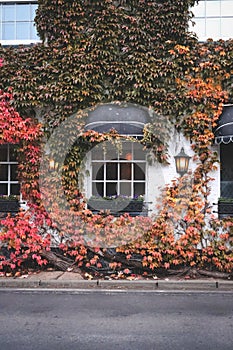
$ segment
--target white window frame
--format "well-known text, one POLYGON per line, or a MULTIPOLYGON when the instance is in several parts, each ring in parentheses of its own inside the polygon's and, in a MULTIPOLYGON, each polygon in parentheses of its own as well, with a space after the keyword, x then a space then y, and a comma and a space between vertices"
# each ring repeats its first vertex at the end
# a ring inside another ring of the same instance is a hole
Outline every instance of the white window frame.
POLYGON ((147 199, 148 188, 147 190, 148 182, 148 173, 147 152, 145 151, 145 159, 139 159, 135 158, 134 144, 137 144, 137 142, 126 140, 122 142, 122 148, 125 142, 131 142, 131 151, 134 157, 130 160, 120 159, 122 154, 118 151, 118 160, 114 159, 114 160, 106 158, 106 154, 104 152, 104 159, 92 159, 92 151, 89 152, 89 156, 87 157, 86 168, 90 170, 90 181, 87 181, 87 199, 95 195, 92 190, 93 183, 104 183, 104 198, 106 195, 106 187, 107 183, 117 183, 116 191, 117 189, 117 195, 121 194, 120 193, 120 183, 131 183, 131 195, 132 199, 136 193, 134 193, 134 183, 143 183, 145 187, 144 200, 145 202, 147 199), (112 163, 118 164, 117 167, 118 174, 116 180, 107 180, 106 178, 107 164, 112 163), (104 164, 104 179, 98 180, 93 179, 93 163, 100 164, 104 164), (131 163, 131 180, 120 179, 120 164, 124 164, 131 163), (145 168, 145 180, 140 180, 134 179, 133 170, 134 172, 134 164, 140 165, 141 163, 145 168))
MULTIPOLYGON (((15 40, 17 39, 9 40, 0 40, 1 45, 5 46, 12 45, 10 46, 24 45, 28 45, 38 43, 42 41, 38 38, 39 39, 21 39, 15 40)), ((38 2, 37 0, 26 1, 24 0, 8 0, 2 1, 0 0, 0 5, 2 4, 6 4, 10 3, 14 4, 21 3, 30 4, 34 4, 38 2)), ((0 19, 0 26, 2 26, 1 17, 0 19)), ((2 34, 2 28, 0 28, 1 32, 2 34)), ((15 21, 14 21, 15 23, 17 22, 15 21)))
MULTIPOLYGON (((19 181, 12 181, 11 178, 11 166, 14 165, 18 165, 18 162, 16 161, 11 161, 10 158, 10 146, 13 146, 10 144, 5 144, 7 147, 7 159, 4 161, 0 161, 0 165, 7 165, 7 172, 8 172, 7 176, 7 180, 1 180, 1 177, 0 180, 0 184, 6 184, 7 186, 7 194, 5 195, 9 196, 12 195, 11 190, 11 185, 18 184, 19 184, 19 181)), ((20 195, 20 192, 19 194, 16 195, 20 195)))

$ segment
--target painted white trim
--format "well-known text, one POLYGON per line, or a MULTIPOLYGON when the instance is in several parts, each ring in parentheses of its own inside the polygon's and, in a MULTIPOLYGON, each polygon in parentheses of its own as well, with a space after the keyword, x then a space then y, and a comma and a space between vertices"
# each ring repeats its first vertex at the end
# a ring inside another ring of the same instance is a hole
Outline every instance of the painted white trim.
MULTIPOLYGON (((215 131, 215 132, 222 128, 223 127, 228 125, 232 125, 233 124, 233 120, 232 122, 225 123, 217 128, 215 131)), ((226 136, 228 137, 228 135, 223 135, 226 136)), ((229 134, 229 136, 230 136, 230 135, 229 134)))
POLYGON ((229 136, 220 136, 215 138, 215 143, 216 145, 220 145, 221 143, 225 144, 229 144, 229 143, 233 142, 233 135, 229 136), (226 140, 227 138, 227 142, 226 140))
POLYGON ((37 43, 41 43, 42 41, 39 39, 31 40, 33 39, 29 39, 27 40, 0 40, 0 44, 3 46, 10 46, 27 45, 33 45, 37 43))
POLYGON ((0 3, 21 3, 19 2, 26 3, 38 3, 38 0, 30 0, 32 1, 28 0, 0 0, 0 3))

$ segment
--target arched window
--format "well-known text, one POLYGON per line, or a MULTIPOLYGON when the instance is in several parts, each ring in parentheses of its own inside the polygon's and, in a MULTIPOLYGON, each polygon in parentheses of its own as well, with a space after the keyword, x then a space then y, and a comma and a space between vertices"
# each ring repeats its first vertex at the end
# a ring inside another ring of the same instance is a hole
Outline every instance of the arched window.
MULTIPOLYGON (((111 103, 98 106, 93 111, 89 112, 85 128, 85 130, 93 130, 103 133, 108 132, 112 129, 116 130, 121 136, 132 136, 132 141, 122 138, 119 148, 113 142, 105 142, 94 147, 90 154, 90 171, 89 194, 89 198, 96 199, 100 198, 105 199, 128 198, 129 202, 125 206, 121 203, 118 207, 114 206, 116 211, 123 211, 127 212, 131 211, 129 203, 133 205, 135 201, 143 202, 147 195, 147 173, 146 152, 138 141, 143 137, 143 133, 144 125, 150 122, 150 117, 148 109, 132 104, 125 104, 111 103)), ((109 209, 105 207, 109 203, 102 201, 103 208, 98 202, 98 209, 109 209)), ((142 204, 140 210, 138 205, 134 212, 142 212, 142 204)))
POLYGON ((125 196, 133 198, 137 198, 139 196, 144 196, 146 192, 146 153, 138 142, 131 142, 123 141, 121 151, 109 143, 109 147, 103 147, 107 145, 97 145, 91 153, 91 177, 92 187, 91 191, 92 195, 104 197, 121 196, 125 196))

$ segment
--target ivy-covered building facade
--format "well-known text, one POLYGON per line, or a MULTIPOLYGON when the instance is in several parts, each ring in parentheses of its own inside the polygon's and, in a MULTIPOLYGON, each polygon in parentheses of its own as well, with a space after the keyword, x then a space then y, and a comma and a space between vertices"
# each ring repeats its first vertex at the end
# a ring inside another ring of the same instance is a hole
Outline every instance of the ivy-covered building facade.
MULTIPOLYGON (((144 232, 147 218, 153 218, 152 231, 161 234, 163 225, 159 220, 163 219, 170 236, 170 217, 175 232, 182 231, 185 223, 187 233, 191 222, 201 233, 208 215, 222 218, 233 214, 233 169, 231 160, 233 135, 232 130, 233 117, 232 74, 233 42, 233 1, 227 0, 212 1, 204 0, 151 1, 137 0, 77 1, 59 0, 13 1, 0 1, 0 85, 2 97, 0 147, 0 193, 4 199, 19 195, 21 206, 26 212, 31 212, 45 230, 73 232, 67 221, 71 210, 75 217, 83 215, 88 223, 90 217, 101 226, 106 217, 113 217, 111 224, 122 217, 141 218, 144 232)), ((200 240, 207 241, 202 235, 200 240)))
MULTIPOLYGON (((59 63, 54 71, 50 68, 54 84, 45 81, 32 88, 39 90, 48 89, 47 96, 51 96, 51 109, 60 110, 60 115, 70 115, 76 110, 106 103, 106 107, 97 107, 97 121, 93 115, 91 128, 99 132, 108 132, 112 127, 121 134, 143 139, 143 125, 154 122, 150 111, 140 119, 141 107, 153 108, 159 119, 159 114, 170 115, 173 102, 162 110, 170 93, 171 69, 167 69, 163 79, 163 60, 167 60, 166 65, 170 62, 168 47, 176 43, 184 45, 194 40, 188 30, 196 32, 200 41, 210 38, 217 39, 229 39, 232 35, 233 7, 231 1, 216 1, 182 2, 177 5, 156 1, 149 5, 143 3, 128 5, 123 2, 107 2, 106 6, 98 2, 92 4, 75 2, 69 5, 66 1, 49 5, 46 1, 5 1, 0 3, 1 9, 1 31, 0 36, 3 51, 10 51, 9 45, 35 45, 39 42, 38 49, 44 52, 45 56, 43 62, 31 62, 32 66, 31 76, 38 71, 34 78, 39 80, 40 73, 47 74, 43 69, 45 62, 53 59, 48 53, 50 47, 54 48, 54 63, 66 60, 65 54, 71 55, 69 68, 64 72, 63 67, 59 68, 59 63), (87 50, 88 57, 83 63, 83 58, 86 54, 80 56, 80 49, 87 50), (169 17, 174 24, 171 29, 165 28, 169 17), (154 10, 142 16, 143 6, 154 10), (38 5, 39 5, 36 21, 41 40, 38 35, 34 22, 38 5), (123 102, 123 107, 111 105, 113 101, 123 102), (83 77, 79 77, 78 65, 82 66, 83 77), (156 15, 160 15, 161 23, 156 24, 156 15), (147 82, 141 67, 145 67, 145 75, 149 77, 147 82), (133 103, 132 112, 126 104, 133 103), (191 18, 189 10, 193 11, 195 18, 191 18), (104 15, 109 23, 105 28, 104 15), (61 110, 63 104, 67 111, 61 110), (166 79, 169 83, 166 89, 166 79), (84 10, 87 11, 84 19, 84 10), (156 50, 162 50, 159 54, 156 50), (118 117, 120 123, 116 123, 118 117), (112 108, 117 110, 112 112, 112 108)), ((133 197, 144 196, 151 212, 155 204, 155 198, 159 196, 159 189, 177 175, 174 158, 182 146, 191 157, 192 152, 188 143, 182 139, 179 133, 174 133, 174 127, 170 125, 168 134, 162 135, 159 129, 157 137, 161 143, 169 144, 169 166, 162 167, 158 162, 151 167, 146 160, 148 154, 144 154, 143 159, 138 159, 137 151, 130 149, 129 142, 124 144, 126 155, 133 157, 133 163, 118 154, 114 159, 104 156, 96 161, 89 159, 87 163, 90 168, 90 177, 86 179, 84 191, 88 198, 95 196, 107 197, 119 195, 133 197), (133 168, 128 171, 128 176, 124 174, 126 166, 133 168), (139 169, 137 163, 142 160, 139 169)), ((226 141, 218 137, 216 149, 221 157, 222 169, 214 174, 212 201, 217 203, 219 197, 232 197, 231 161, 229 162, 231 142, 226 146, 226 141)), ((9 146, 5 145, 2 148, 1 194, 14 195, 19 193, 19 186, 16 176, 16 164, 9 152, 9 146)), ((39 97, 28 91, 29 101, 26 96, 22 98, 21 111, 29 109, 35 114, 39 113, 44 123, 48 114, 55 113, 48 111, 49 99, 44 96, 45 104, 39 97), (42 111, 46 107, 45 118, 42 111)), ((32 60, 30 48, 15 47, 22 57, 22 62, 18 61, 18 68, 23 68, 28 60, 32 60)), ((2 85, 12 85, 8 77, 8 82, 2 85)), ((16 89, 21 90, 20 81, 16 89)), ((28 87, 30 84, 30 76, 28 76, 28 87)), ((174 114, 180 113, 175 109, 174 114)))

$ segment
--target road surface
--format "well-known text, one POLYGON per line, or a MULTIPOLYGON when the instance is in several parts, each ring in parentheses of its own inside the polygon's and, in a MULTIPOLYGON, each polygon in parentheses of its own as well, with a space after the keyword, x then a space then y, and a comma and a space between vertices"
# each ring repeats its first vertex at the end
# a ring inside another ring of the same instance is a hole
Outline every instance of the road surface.
POLYGON ((215 350, 233 350, 233 293, 212 293, 188 292, 184 293, 166 292, 132 292, 81 292, 77 293, 70 291, 63 292, 59 291, 50 292, 42 291, 13 291, 1 290, 0 295, 0 350, 171 350, 192 350, 196 349, 215 350))

